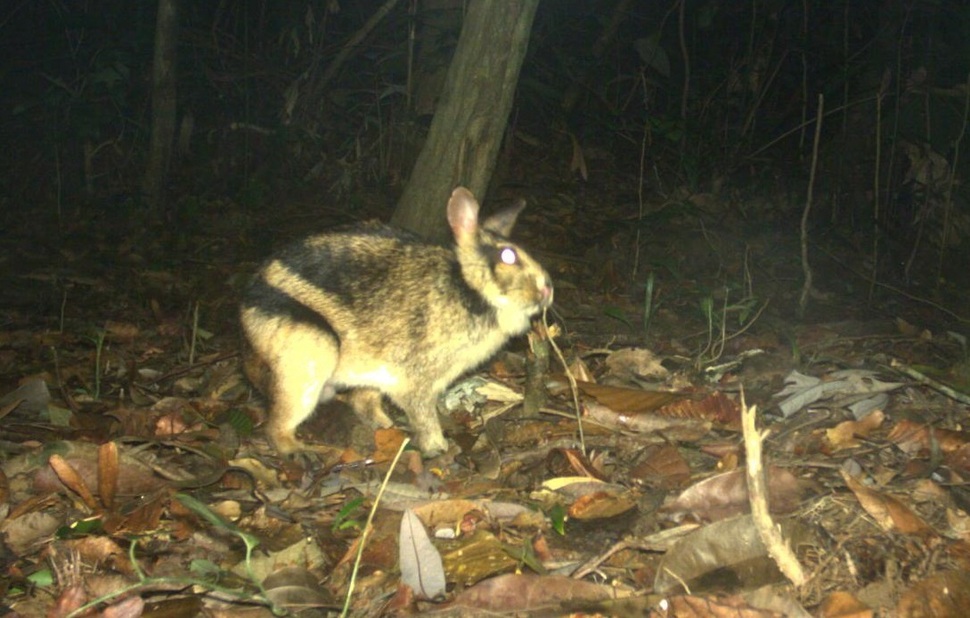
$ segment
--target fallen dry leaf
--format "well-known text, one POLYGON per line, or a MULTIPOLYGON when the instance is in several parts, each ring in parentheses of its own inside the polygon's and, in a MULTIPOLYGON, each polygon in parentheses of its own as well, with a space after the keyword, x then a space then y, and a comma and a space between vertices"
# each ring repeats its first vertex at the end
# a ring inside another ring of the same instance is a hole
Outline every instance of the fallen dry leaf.
POLYGON ((636 501, 631 495, 629 491, 624 491, 619 493, 610 491, 600 491, 578 497, 567 509, 568 514, 571 518, 579 520, 590 520, 608 518, 627 512, 636 506, 636 501))
POLYGON ((697 596, 683 595, 671 598, 667 600, 668 605, 666 615, 681 618, 781 618, 782 614, 770 610, 751 607, 740 597, 726 597, 716 598, 697 596))
POLYGON ((827 430, 825 434, 828 448, 827 452, 831 453, 859 446, 860 442, 859 438, 868 437, 874 430, 879 428, 885 419, 885 414, 881 411, 874 411, 858 421, 845 421, 827 430))
POLYGON ((945 453, 953 452, 963 447, 970 442, 970 432, 958 431, 937 428, 907 420, 902 420, 889 433, 887 439, 895 444, 899 449, 908 454, 913 455, 928 451, 935 446, 945 453))
POLYGON ((966 571, 951 571, 938 573, 917 583, 904 592, 896 608, 898 618, 920 618, 924 617, 943 618, 960 618, 965 617, 970 606, 970 574, 966 571))
POLYGON ((607 477, 591 460, 578 449, 572 448, 556 448, 550 450, 546 458, 546 466, 553 474, 560 476, 583 475, 605 481, 607 477))
POLYGON ((601 601, 613 598, 617 595, 616 589, 608 585, 602 585, 558 575, 550 575, 544 576, 524 573, 501 575, 482 581, 458 594, 453 601, 445 606, 493 612, 537 612, 541 610, 555 610, 567 607, 573 603, 585 603, 601 601))
POLYGON ((701 399, 686 398, 675 401, 663 406, 657 413, 663 416, 669 416, 688 419, 701 419, 713 422, 726 427, 740 427, 740 404, 722 391, 716 391, 701 399))
POLYGON ((102 536, 87 536, 82 538, 63 541, 65 548, 71 551, 77 552, 78 556, 87 564, 104 564, 112 568, 120 573, 129 574, 133 572, 132 566, 128 558, 127 548, 123 548, 110 538, 102 536))
POLYGON ((48 461, 51 468, 66 488, 81 498, 81 499, 89 509, 96 510, 99 505, 93 494, 81 474, 67 461, 60 454, 53 454, 48 461))
POLYGON ((596 399, 599 403, 619 413, 632 414, 647 412, 653 412, 674 401, 681 399, 684 395, 667 391, 656 391, 596 384, 587 382, 578 382, 577 386, 585 394, 596 399))
MULTIPOLYGON (((685 584, 694 593, 719 587, 718 582, 730 581, 735 589, 751 589, 786 580, 770 556, 750 515, 742 515, 712 523, 689 532, 675 541, 661 559, 657 567, 654 588, 656 593, 673 594, 684 590, 685 584)), ((814 529, 795 518, 779 520, 783 537, 793 547, 815 547, 821 544, 814 529)))
POLYGON ((861 506, 876 522, 880 527, 887 531, 896 531, 906 534, 920 535, 933 533, 932 529, 913 511, 899 500, 889 495, 880 493, 863 485, 843 470, 842 476, 850 490, 854 493, 861 506))
MULTIPOLYGON (((131 455, 131 449, 121 448, 118 469, 117 494, 128 496, 149 493, 160 488, 160 480, 151 467, 131 455)), ((98 484, 97 476, 98 446, 83 442, 63 442, 49 445, 50 449, 56 451, 70 467, 78 473, 88 489, 97 488, 98 484)), ((34 470, 26 470, 34 475, 33 486, 37 491, 55 491, 64 486, 48 465, 34 470)), ((32 458, 23 458, 24 465, 30 465, 32 458)))
POLYGON ((412 509, 407 509, 401 519, 399 539, 399 562, 402 582, 413 590, 418 597, 431 600, 445 593, 445 572, 442 565, 442 557, 431 541, 423 524, 412 509))
POLYGON ((863 397, 889 392, 903 386, 903 383, 889 382, 878 379, 879 372, 863 369, 845 369, 831 372, 822 377, 808 376, 793 370, 785 379, 786 387, 775 395, 775 397, 786 397, 777 404, 785 418, 796 412, 816 402, 837 397, 843 400, 832 402, 833 406, 848 405, 849 401, 856 403, 863 397))
POLYGON ((690 478, 690 466, 680 453, 676 446, 668 444, 646 446, 638 456, 639 462, 630 469, 630 480, 643 486, 660 489, 671 489, 683 486, 690 478))
POLYGON ((847 592, 841 591, 836 591, 825 598, 820 607, 818 614, 819 618, 869 618, 874 615, 874 610, 859 600, 853 595, 847 592))
POLYGON ((439 541, 441 557, 447 581, 464 586, 470 586, 497 574, 510 572, 520 565, 521 550, 514 552, 492 533, 480 528, 469 536, 451 541, 439 541))
POLYGON ((107 442, 98 448, 98 490, 101 501, 105 508, 109 510, 113 508, 118 483, 119 471, 119 461, 117 445, 113 442, 107 442))
MULTIPOLYGON (((689 514, 696 518, 707 521, 715 521, 750 511, 747 488, 747 481, 744 469, 738 469, 710 477, 695 484, 687 489, 671 502, 659 510, 676 519, 689 514)), ((808 487, 785 468, 769 467, 767 477, 769 507, 772 513, 785 513, 793 511, 798 505, 808 487)))
POLYGON ((613 409, 595 402, 589 402, 586 406, 588 417, 593 421, 606 427, 643 434, 657 432, 663 432, 667 439, 674 441, 697 439, 710 431, 711 423, 702 419, 682 418, 659 415, 655 412, 645 412, 623 413, 617 412, 613 409))
POLYGON ((623 348, 613 352, 605 359, 604 364, 608 369, 611 376, 622 380, 630 380, 634 378, 662 381, 669 377, 669 371, 661 364, 663 359, 650 350, 643 348, 623 348))

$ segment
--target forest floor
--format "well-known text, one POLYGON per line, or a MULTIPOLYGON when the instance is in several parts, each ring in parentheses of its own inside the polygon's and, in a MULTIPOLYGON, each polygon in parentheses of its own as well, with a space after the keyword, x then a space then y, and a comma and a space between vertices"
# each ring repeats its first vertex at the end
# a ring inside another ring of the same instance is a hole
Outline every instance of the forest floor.
POLYGON ((0 592, 8 615, 270 616, 272 604, 303 616, 336 615, 348 599, 351 616, 421 615, 956 616, 970 608, 970 435, 967 288, 957 281, 935 288, 885 275, 863 259, 871 246, 813 229, 806 245, 815 278, 803 318, 798 317, 803 275, 799 226, 802 204, 776 205, 786 198, 773 189, 698 195, 676 190, 638 206, 636 182, 601 178, 593 168, 588 182, 563 174, 495 189, 494 202, 523 196, 530 202, 515 236, 550 270, 557 289, 548 322, 566 367, 553 351, 537 415, 521 414, 529 346, 523 339, 456 386, 443 419, 452 450, 428 461, 412 448, 399 453, 408 427, 370 431, 340 404, 324 407, 300 429, 305 439, 342 449, 338 465, 276 455, 261 432, 267 406, 241 373, 237 310, 241 287, 269 251, 291 237, 353 220, 387 216, 391 198, 359 192, 352 211, 321 198, 293 195, 248 211, 232 201, 196 198, 181 223, 157 234, 127 224, 122 205, 78 208, 59 217, 9 212, 0 251, 0 448, 4 455, 0 492, 0 592), (741 401, 755 408, 764 457, 767 491, 747 491, 741 401), (765 499, 799 570, 766 546, 749 504, 765 499))

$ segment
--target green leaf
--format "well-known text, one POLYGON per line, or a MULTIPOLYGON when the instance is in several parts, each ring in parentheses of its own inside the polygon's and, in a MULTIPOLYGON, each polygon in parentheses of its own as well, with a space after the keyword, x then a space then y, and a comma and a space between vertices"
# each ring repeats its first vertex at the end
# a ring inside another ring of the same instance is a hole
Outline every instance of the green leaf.
POLYGON ((190 561, 189 568, 190 572, 200 577, 207 578, 218 578, 223 574, 223 570, 216 564, 206 559, 195 559, 190 561))
POLYGON ((243 531, 233 524, 224 520, 210 509, 206 504, 187 494, 179 493, 175 496, 184 506, 212 525, 226 530, 240 537, 250 550, 259 544, 258 539, 254 536, 243 531))
POLYGON ((553 529, 559 534, 564 536, 565 534, 566 509, 561 505, 555 505, 548 513, 553 529))
POLYGON ((360 528, 360 523, 350 517, 354 512, 360 508, 364 501, 364 497, 358 496, 345 504, 339 511, 333 523, 332 530, 336 531, 355 527, 360 528))
POLYGON ((249 436, 253 434, 254 424, 251 417, 238 409, 233 408, 228 411, 224 420, 232 429, 242 436, 249 436))
POLYGON ((633 325, 627 318, 624 312, 619 307, 613 306, 608 306, 603 309, 604 315, 620 321, 632 330, 633 325))
POLYGON ((28 576, 26 579, 30 582, 39 587, 50 587, 54 585, 55 579, 52 571, 48 568, 42 568, 28 576))
POLYGON ((103 530, 103 523, 101 517, 92 517, 85 519, 76 521, 69 524, 58 529, 55 533, 56 538, 65 539, 77 538, 93 534, 100 534, 103 530))

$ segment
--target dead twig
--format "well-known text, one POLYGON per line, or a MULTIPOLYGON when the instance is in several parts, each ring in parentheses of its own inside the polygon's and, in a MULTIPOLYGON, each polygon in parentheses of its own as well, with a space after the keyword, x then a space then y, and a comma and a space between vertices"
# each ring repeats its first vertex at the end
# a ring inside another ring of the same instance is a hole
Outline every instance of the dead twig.
POLYGON ((966 94, 964 101, 963 119, 961 129, 954 143, 954 153, 946 188, 944 199, 944 213, 942 229, 942 234, 936 280, 936 286, 938 287, 943 278, 943 268, 952 208, 952 197, 956 174, 958 167, 961 144, 966 133, 970 114, 970 73, 968 73, 965 90, 966 94))
POLYGON ((768 432, 759 432, 756 425, 757 406, 747 407, 742 389, 741 393, 742 425, 746 456, 746 470, 749 500, 754 524, 768 552, 783 574, 796 586, 801 586, 807 581, 807 577, 795 554, 782 535, 780 527, 773 522, 768 506, 767 484, 765 478, 765 471, 762 456, 762 443, 768 432))
POLYGON ((799 317, 804 317, 808 299, 812 286, 812 280, 813 274, 808 259, 808 219, 812 204, 814 183, 817 169, 818 153, 822 121, 824 116, 824 98, 821 93, 818 98, 818 104, 811 165, 805 205, 801 221, 801 258, 804 277, 803 285, 799 301, 799 317))
MULTIPOLYGON (((548 339, 558 359, 562 365, 566 376, 569 382, 573 400, 580 442, 580 448, 584 456, 587 455, 583 425, 582 413, 578 396, 578 386, 574 377, 559 347, 555 342, 554 337, 550 336, 548 339)), ((548 334, 549 328, 547 321, 547 314, 546 309, 543 309, 542 320, 543 326, 548 334)))
POLYGON ((930 377, 897 359, 893 358, 889 365, 894 369, 915 380, 919 383, 935 390, 954 400, 966 405, 970 405, 970 395, 959 392, 952 388, 930 377))

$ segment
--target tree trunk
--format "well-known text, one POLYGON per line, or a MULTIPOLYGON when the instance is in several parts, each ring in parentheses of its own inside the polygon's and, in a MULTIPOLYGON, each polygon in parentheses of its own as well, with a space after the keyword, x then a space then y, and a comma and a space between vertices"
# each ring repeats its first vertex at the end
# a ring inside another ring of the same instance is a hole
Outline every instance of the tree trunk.
POLYGON ((153 214, 160 215, 166 181, 168 176, 172 155, 177 113, 176 88, 177 81, 176 76, 178 9, 178 0, 158 0, 153 70, 152 113, 152 126, 149 153, 144 181, 144 191, 149 208, 153 214))
POLYGON ((392 218, 392 223, 430 238, 442 239, 447 236, 444 208, 453 187, 465 185, 480 199, 484 197, 496 160, 510 111, 538 0, 471 0, 453 59, 450 66, 441 100, 434 116, 427 139, 417 159, 410 179, 392 218))

